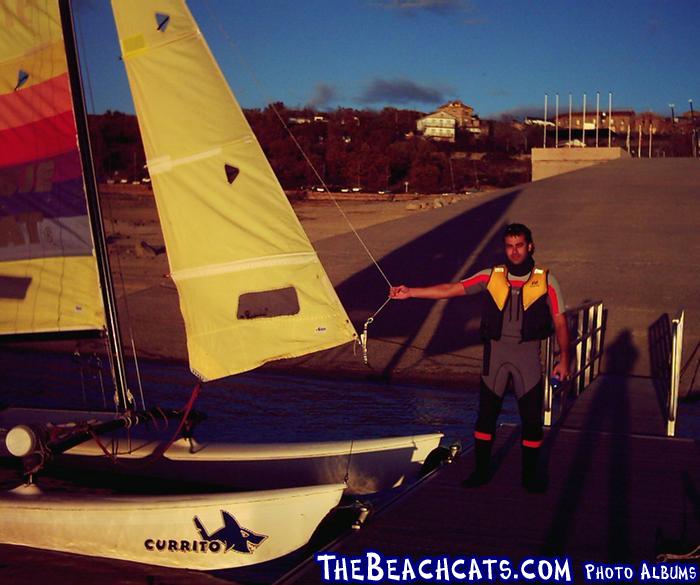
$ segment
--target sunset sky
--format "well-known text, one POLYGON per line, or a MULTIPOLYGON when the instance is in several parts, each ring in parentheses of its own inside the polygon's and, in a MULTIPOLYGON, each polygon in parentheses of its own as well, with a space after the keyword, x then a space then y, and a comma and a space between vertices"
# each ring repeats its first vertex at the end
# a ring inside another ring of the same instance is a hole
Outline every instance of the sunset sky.
MULTIPOLYGON (((282 101, 289 107, 311 106, 322 111, 342 107, 379 109, 390 106, 427 112, 452 99, 463 100, 482 117, 542 115, 545 92, 549 95, 549 114, 554 114, 555 93, 559 93, 561 110, 568 108, 569 92, 578 110, 586 92, 589 111, 595 107, 596 92, 600 92, 601 108, 607 108, 608 93, 613 92, 613 106, 670 115, 670 104, 674 104, 677 115, 689 110, 689 98, 700 108, 700 39, 697 26, 698 0, 537 1, 433 0, 190 0, 189 6, 242 107, 263 107, 271 101, 282 101)), ((133 113, 108 0, 75 0, 76 20, 91 92, 90 108, 98 113, 110 108, 133 113)))

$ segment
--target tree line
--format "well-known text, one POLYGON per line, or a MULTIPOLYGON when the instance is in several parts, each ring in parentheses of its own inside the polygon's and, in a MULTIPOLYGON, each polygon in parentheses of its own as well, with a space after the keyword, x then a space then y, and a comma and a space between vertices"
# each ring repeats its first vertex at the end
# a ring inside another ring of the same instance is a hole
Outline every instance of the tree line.
MULTIPOLYGON (((326 184, 331 190, 352 189, 373 192, 458 192, 490 185, 504 187, 529 181, 531 164, 520 156, 529 152, 540 136, 539 130, 519 125, 512 120, 489 121, 483 124, 482 135, 464 134, 453 143, 429 141, 416 134, 416 121, 425 114, 416 111, 387 108, 380 111, 340 108, 332 112, 319 113, 308 109, 290 109, 280 102, 261 109, 245 109, 245 114, 284 189, 289 191, 311 189, 326 184)), ((97 175, 102 180, 137 180, 147 177, 144 152, 135 116, 108 110, 105 114, 91 116, 90 124, 97 175)))

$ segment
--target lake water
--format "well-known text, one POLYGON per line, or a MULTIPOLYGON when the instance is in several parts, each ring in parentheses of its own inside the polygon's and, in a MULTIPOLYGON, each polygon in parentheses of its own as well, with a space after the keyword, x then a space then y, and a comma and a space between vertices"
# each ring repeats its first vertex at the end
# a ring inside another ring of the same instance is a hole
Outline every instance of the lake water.
MULTIPOLYGON (((209 417, 197 429, 195 435, 200 440, 243 442, 279 442, 360 439, 437 432, 445 433, 444 445, 459 440, 464 448, 470 445, 478 406, 478 389, 465 383, 464 389, 446 388, 352 380, 313 378, 265 372, 252 372, 205 384, 195 407, 209 417)), ((85 409, 113 409, 111 383, 106 361, 94 357, 63 354, 6 351, 0 351, 0 369, 3 373, 3 386, 0 404, 35 407, 85 409)), ((182 408, 197 381, 184 365, 140 360, 140 373, 146 407, 182 408)), ((677 436, 700 438, 700 401, 680 402, 677 436)), ((508 392, 499 422, 519 423, 517 404, 512 394, 508 392)), ((129 377, 137 405, 141 407, 141 397, 135 372, 130 370, 129 377)))
MULTIPOLYGON (((204 385, 195 408, 206 413, 208 418, 195 432, 200 440, 244 442, 274 442, 355 439, 426 433, 438 431, 445 433, 445 442, 461 441, 464 447, 470 443, 478 404, 478 391, 474 388, 457 389, 302 377, 263 372, 240 375, 204 385)), ((2 351, 0 355, 0 369, 4 372, 2 403, 17 406, 84 409, 114 408, 107 363, 92 356, 2 351)), ((146 407, 159 406, 180 408, 187 402, 196 380, 183 365, 140 361, 140 371, 146 407)), ((517 405, 510 396, 505 402, 501 422, 518 422, 517 405)), ((140 407, 141 399, 134 371, 129 373, 133 393, 140 407)))

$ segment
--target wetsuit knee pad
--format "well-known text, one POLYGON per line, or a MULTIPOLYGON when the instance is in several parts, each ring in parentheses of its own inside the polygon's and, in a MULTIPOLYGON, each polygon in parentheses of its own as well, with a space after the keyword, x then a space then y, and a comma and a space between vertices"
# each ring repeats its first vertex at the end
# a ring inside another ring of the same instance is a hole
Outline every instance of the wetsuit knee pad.
POLYGON ((475 429, 481 439, 486 440, 492 439, 495 432, 497 420, 501 410, 503 398, 496 395, 482 380, 480 384, 479 411, 475 429))

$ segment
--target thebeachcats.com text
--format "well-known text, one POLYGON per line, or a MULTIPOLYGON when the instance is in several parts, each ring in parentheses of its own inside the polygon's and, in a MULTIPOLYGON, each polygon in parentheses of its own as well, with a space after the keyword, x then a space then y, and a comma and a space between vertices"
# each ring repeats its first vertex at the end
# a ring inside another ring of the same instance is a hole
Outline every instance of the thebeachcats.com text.
POLYGON ((330 583, 389 583, 393 582, 480 583, 524 582, 557 583, 663 583, 692 583, 698 581, 698 569, 694 563, 656 563, 642 562, 636 565, 587 562, 574 564, 568 557, 526 558, 516 561, 505 557, 453 556, 423 557, 389 557, 373 551, 368 551, 361 555, 349 556, 328 552, 322 552, 315 555, 323 581, 330 583))

